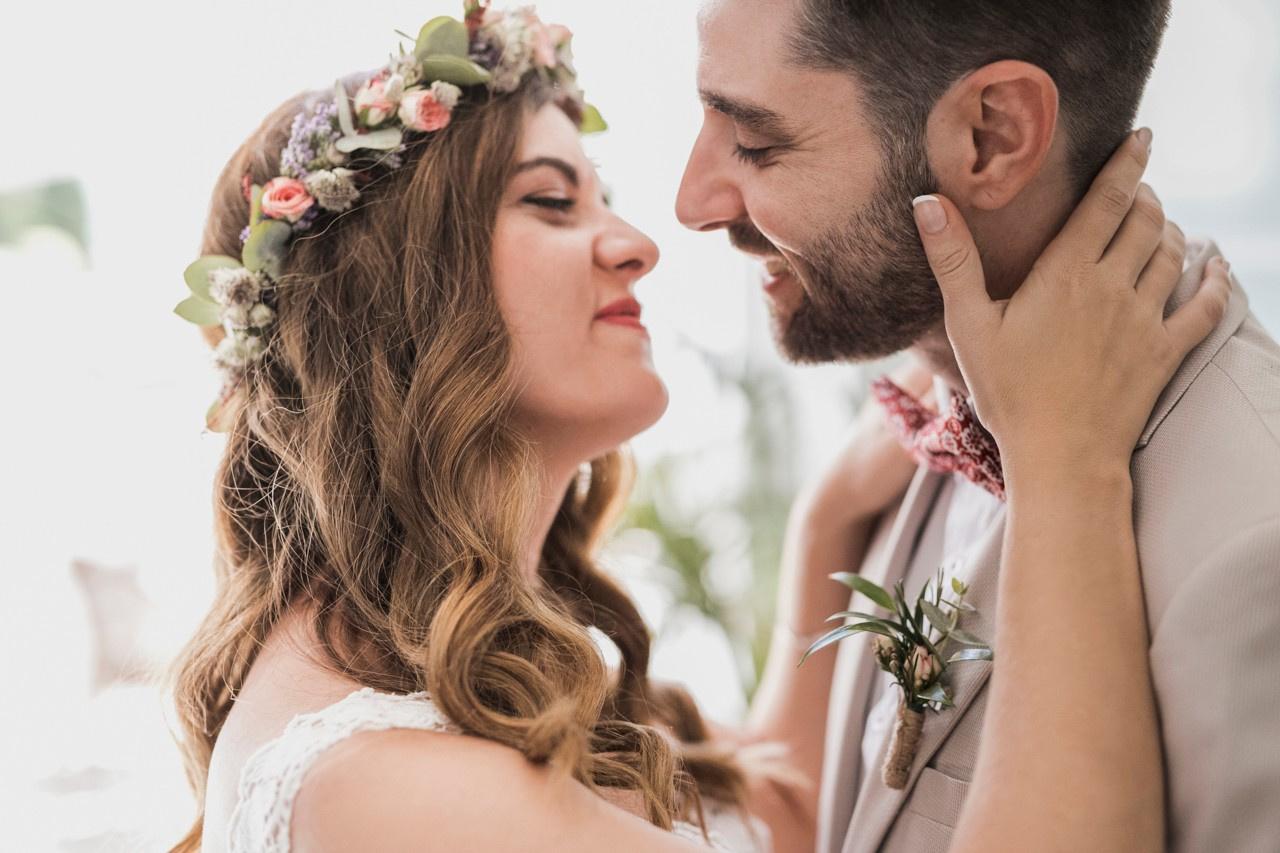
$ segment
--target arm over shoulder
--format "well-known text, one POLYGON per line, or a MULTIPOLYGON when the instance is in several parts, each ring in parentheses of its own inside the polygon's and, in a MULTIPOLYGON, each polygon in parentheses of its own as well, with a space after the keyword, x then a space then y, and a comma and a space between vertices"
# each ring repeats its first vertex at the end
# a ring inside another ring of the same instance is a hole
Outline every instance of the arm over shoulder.
POLYGON ((1177 851, 1224 850, 1243 851, 1272 850, 1280 834, 1280 647, 1280 518, 1269 518, 1238 533, 1211 553, 1181 584, 1154 631, 1150 656, 1158 699, 1169 786, 1170 849, 1177 851))
POLYGON ((575 780, 555 777, 548 769, 533 765, 515 750, 481 739, 441 733, 401 729, 358 734, 327 751, 308 772, 294 805, 290 846, 295 853, 336 853, 349 850, 438 852, 464 850, 518 850, 536 853, 584 853, 588 851, 696 853, 700 848, 604 801, 575 780))

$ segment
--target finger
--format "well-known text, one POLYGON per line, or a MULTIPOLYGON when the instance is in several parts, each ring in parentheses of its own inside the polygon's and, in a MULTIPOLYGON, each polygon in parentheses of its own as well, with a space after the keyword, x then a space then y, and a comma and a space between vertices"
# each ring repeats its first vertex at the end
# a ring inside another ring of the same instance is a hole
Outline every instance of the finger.
POLYGON ((1151 131, 1143 128, 1130 136, 1119 146, 1094 180, 1089 190, 1051 246, 1058 246, 1069 252, 1072 257, 1086 256, 1092 262, 1101 258, 1131 206, 1140 180, 1149 160, 1151 131))
POLYGON ((1163 237, 1166 220, 1162 205, 1150 186, 1144 183, 1138 188, 1132 205, 1101 261, 1123 280, 1116 283, 1132 287, 1159 248, 1163 237))
POLYGON ((1179 226, 1168 220, 1164 226, 1161 241, 1152 255, 1137 282, 1136 289, 1139 295, 1163 311, 1182 276, 1185 256, 1185 237, 1179 226))
POLYGON ((925 195, 912 200, 917 226, 928 261, 941 290, 948 318, 965 322, 990 312, 994 306, 987 292, 981 260, 970 232, 962 216, 950 200, 941 195, 925 195))
POLYGON ((1165 325, 1180 360, 1212 331, 1224 316, 1231 291, 1229 268, 1221 257, 1215 257, 1206 266, 1205 277, 1195 295, 1168 318, 1165 325))

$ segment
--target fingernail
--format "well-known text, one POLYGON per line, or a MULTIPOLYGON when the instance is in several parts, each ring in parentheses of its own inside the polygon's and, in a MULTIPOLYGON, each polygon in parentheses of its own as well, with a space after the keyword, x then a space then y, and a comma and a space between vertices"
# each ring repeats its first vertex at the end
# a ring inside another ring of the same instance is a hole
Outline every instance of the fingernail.
POLYGON ((946 211, 936 197, 932 195, 924 195, 915 198, 912 202, 917 222, 923 232, 929 234, 937 234, 944 230, 947 224, 946 211))
POLYGON ((1144 127, 1137 131, 1137 136, 1140 141, 1145 147, 1149 154, 1151 150, 1153 135, 1152 131, 1148 128, 1144 127))

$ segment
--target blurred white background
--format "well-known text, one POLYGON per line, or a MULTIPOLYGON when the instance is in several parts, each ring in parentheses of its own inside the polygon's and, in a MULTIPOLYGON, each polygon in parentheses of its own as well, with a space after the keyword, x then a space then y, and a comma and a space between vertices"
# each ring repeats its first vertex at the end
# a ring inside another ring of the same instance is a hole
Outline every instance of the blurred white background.
MULTIPOLYGON (((0 251, 0 276, 9 330, 0 340, 5 402, 0 424, 0 677, 0 814, 5 815, 0 850, 159 850, 190 823, 190 802, 165 725, 162 696, 130 672, 172 654, 204 610, 211 588, 210 482, 223 439, 203 430, 202 416, 217 387, 203 342, 171 309, 184 293, 180 272, 195 255, 209 191, 228 155, 264 114, 295 90, 326 87, 339 73, 378 66, 397 42, 393 29, 413 32, 433 14, 458 14, 453 3, 379 2, 80 3, 50 0, 7 11, 0 33, 0 67, 11 91, 0 148, 0 193, 67 177, 83 185, 88 215, 88 254, 59 232, 34 228, 0 251)), ((723 236, 688 234, 672 215, 676 186, 701 115, 694 91, 694 4, 543 0, 541 15, 573 28, 581 81, 612 127, 587 143, 622 213, 658 240, 664 260, 638 290, 673 401, 665 420, 634 443, 642 467, 666 458, 698 458, 697 476, 680 478, 682 496, 667 512, 701 511, 713 542, 741 536, 716 510, 718 498, 748 482, 748 405, 719 381, 712 364, 785 376, 793 412, 784 484, 804 476, 841 432, 864 376, 854 367, 797 369, 780 364, 768 339, 755 268, 731 253, 723 236)), ((1280 5, 1274 0, 1176 0, 1174 17, 1139 120, 1156 131, 1151 180, 1171 214, 1189 234, 1213 234, 1229 258, 1263 324, 1280 335, 1280 5)), ((687 683, 712 715, 734 719, 746 707, 739 659, 717 622, 695 613, 671 619, 672 593, 638 566, 655 547, 638 539, 613 555, 660 632, 654 670, 687 683)), ((750 584, 729 549, 715 565, 721 595, 748 595, 750 584)))

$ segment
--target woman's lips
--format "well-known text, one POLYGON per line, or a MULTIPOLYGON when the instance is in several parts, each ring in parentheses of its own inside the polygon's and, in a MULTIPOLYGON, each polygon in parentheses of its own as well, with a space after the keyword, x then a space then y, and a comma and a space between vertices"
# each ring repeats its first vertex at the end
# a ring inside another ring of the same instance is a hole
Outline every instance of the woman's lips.
POLYGON ((606 323, 628 327, 646 331, 640 320, 641 306, 639 302, 632 298, 624 298, 608 304, 595 315, 594 319, 606 323))

